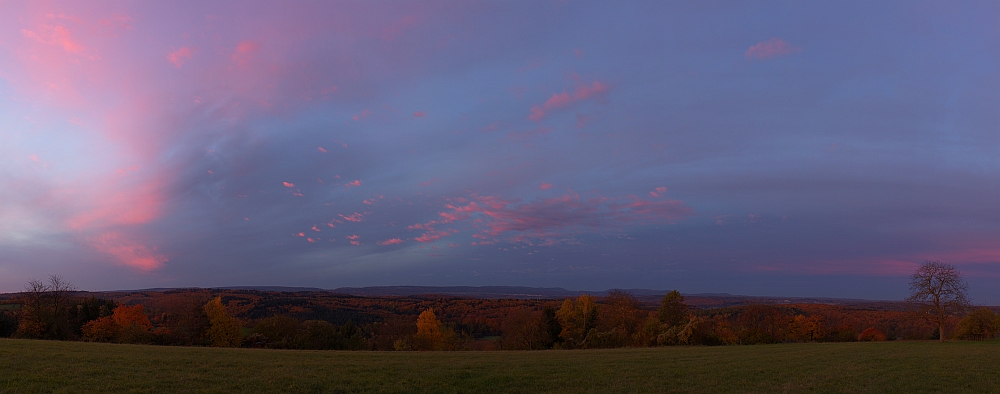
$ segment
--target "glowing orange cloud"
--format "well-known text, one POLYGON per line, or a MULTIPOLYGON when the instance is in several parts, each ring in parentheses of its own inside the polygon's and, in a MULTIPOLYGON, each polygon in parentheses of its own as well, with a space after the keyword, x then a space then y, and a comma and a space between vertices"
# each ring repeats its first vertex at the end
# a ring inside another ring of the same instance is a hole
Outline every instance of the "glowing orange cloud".
POLYGON ((286 182, 282 182, 283 186, 288 187, 286 188, 291 188, 295 187, 295 185, 294 183, 286 182))

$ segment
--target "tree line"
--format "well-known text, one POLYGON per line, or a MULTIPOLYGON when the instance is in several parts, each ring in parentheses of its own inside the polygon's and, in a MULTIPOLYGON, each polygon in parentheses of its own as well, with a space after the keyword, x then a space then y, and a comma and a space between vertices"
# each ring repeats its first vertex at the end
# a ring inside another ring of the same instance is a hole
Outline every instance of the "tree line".
POLYGON ((640 347, 683 345, 746 345, 758 343, 943 339, 948 335, 963 339, 980 340, 996 338, 1000 330, 1000 317, 989 308, 970 309, 966 289, 953 266, 929 261, 911 278, 913 311, 880 311, 811 304, 789 305, 752 304, 726 308, 698 309, 687 307, 681 294, 672 290, 654 306, 644 304, 628 292, 615 290, 600 298, 588 295, 562 300, 495 300, 440 298, 357 297, 323 294, 296 294, 243 291, 211 291, 201 290, 134 293, 106 299, 80 294, 69 282, 55 275, 46 282, 31 280, 14 302, 0 306, 0 335, 24 338, 169 345, 348 350, 520 350, 640 347))

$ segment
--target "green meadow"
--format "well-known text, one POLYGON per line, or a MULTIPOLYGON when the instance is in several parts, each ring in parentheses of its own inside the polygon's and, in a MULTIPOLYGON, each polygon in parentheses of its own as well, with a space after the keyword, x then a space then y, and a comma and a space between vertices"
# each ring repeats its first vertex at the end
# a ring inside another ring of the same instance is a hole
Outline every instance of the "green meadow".
POLYGON ((168 347, 4 339, 0 341, 0 393, 57 392, 297 392, 364 393, 401 392, 464 393, 475 392, 520 393, 555 392, 580 393, 685 392, 699 393, 736 392, 1000 392, 1000 342, 947 342, 820 343, 741 346, 556 351, 490 352, 356 352, 168 347))

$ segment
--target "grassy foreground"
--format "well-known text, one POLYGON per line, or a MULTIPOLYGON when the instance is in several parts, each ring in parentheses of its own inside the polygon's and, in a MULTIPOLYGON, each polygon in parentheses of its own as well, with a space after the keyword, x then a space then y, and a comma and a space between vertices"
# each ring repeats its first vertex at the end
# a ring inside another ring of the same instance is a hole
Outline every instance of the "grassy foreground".
POLYGON ((583 393, 658 392, 1000 392, 1000 342, 965 342, 839 343, 564 351, 504 352, 349 352, 165 347, 0 339, 0 393, 39 392, 488 392, 519 393, 552 392, 583 393))

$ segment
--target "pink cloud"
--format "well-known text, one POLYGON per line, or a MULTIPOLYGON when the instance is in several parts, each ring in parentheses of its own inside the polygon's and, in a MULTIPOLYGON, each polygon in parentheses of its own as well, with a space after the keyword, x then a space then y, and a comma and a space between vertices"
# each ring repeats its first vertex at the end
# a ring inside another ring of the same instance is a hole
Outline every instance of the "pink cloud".
POLYGON ((322 153, 327 153, 327 150, 325 149, 321 146, 317 148, 318 151, 322 153))
POLYGON ((360 241, 359 240, 360 237, 357 235, 349 235, 351 236, 347 236, 347 238, 349 241, 351 245, 361 245, 360 241))
POLYGON ((382 241, 376 243, 379 245, 383 245, 381 246, 400 244, 404 242, 404 241, 399 238, 392 238, 382 241))
POLYGON ((433 184, 437 183, 441 183, 444 182, 440 179, 435 177, 427 181, 420 183, 421 188, 422 187, 427 187, 433 184))
POLYGON ((424 112, 422 111, 418 111, 413 113, 413 116, 417 118, 424 118, 428 115, 424 112))
POLYGON ((318 225, 313 225, 311 228, 312 231, 318 232, 322 231, 316 226, 318 225))
POLYGON ((568 107, 578 102, 604 96, 609 91, 610 87, 606 82, 594 81, 590 84, 578 84, 575 90, 572 94, 565 92, 554 94, 545 102, 540 105, 536 105, 532 107, 528 118, 533 121, 539 122, 549 113, 555 110, 568 107))
POLYGON ((38 162, 40 161, 37 155, 33 154, 29 156, 28 157, 28 158, 36 162, 38 162))
POLYGON ((190 59, 193 55, 193 51, 187 47, 182 47, 168 54, 167 58, 174 66, 178 68, 182 67, 186 60, 190 59))
POLYGON ((164 255, 157 253, 155 247, 151 247, 135 241, 126 236, 116 232, 108 232, 90 240, 92 245, 97 251, 111 255, 119 262, 125 265, 142 270, 147 271, 153 270, 161 267, 163 263, 167 262, 168 258, 164 255))
POLYGON ((363 222, 363 217, 362 219, 363 214, 356 212, 350 215, 346 215, 340 214, 339 216, 345 220, 351 222, 363 222))
POLYGON ((352 187, 356 187, 361 185, 361 181, 359 180, 354 180, 354 181, 347 183, 343 186, 349 187, 348 188, 352 187))
MULTIPOLYGON (((364 109, 362 112, 357 115, 355 115, 351 118, 355 121, 358 121, 367 117, 372 113, 367 109, 364 109)), ((346 143, 345 146, 346 148, 346 143)))
POLYGON ((414 239, 415 241, 423 243, 428 243, 433 242, 442 238, 447 237, 453 235, 453 232, 446 230, 442 230, 440 231, 431 231, 424 234, 414 239))
POLYGON ((310 238, 305 239, 310 243, 315 243, 316 241, 316 240, 310 237, 310 238))
POLYGON ((547 190, 551 188, 552 188, 553 185, 550 183, 541 183, 539 187, 542 190, 547 190))
MULTIPOLYGON (((580 233, 596 233, 619 230, 631 225, 646 224, 667 224, 692 215, 694 211, 679 200, 649 200, 633 195, 614 198, 597 195, 584 198, 572 192, 562 196, 528 202, 503 199, 499 197, 473 195, 473 200, 465 204, 449 204, 445 206, 448 210, 439 213, 441 223, 463 224, 477 231, 472 236, 483 240, 506 237, 515 242, 530 242, 533 238, 554 242, 558 238, 580 233)), ((420 242, 431 242, 446 236, 453 235, 457 230, 447 231, 429 231, 414 240, 420 242)), ((431 224, 439 221, 432 221, 424 224, 417 224, 407 227, 411 229, 431 229, 431 224)))
POLYGON ((665 187, 658 187, 653 191, 649 192, 649 196, 653 198, 658 198, 662 196, 667 192, 667 188, 665 187))
POLYGON ((295 187, 295 184, 288 182, 282 182, 283 186, 288 187, 286 188, 291 188, 295 187))
POLYGON ((25 29, 21 30, 22 35, 27 38, 33 39, 44 44, 56 46, 60 47, 67 52, 75 54, 81 54, 85 49, 80 43, 73 39, 72 35, 68 29, 60 25, 52 26, 44 25, 39 29, 39 33, 25 29))
POLYGON ((773 37, 766 41, 760 42, 749 48, 745 54, 745 59, 758 60, 765 60, 773 58, 787 56, 796 53, 802 52, 802 47, 793 46, 783 39, 777 37, 773 37))
POLYGON ((250 40, 238 43, 232 56, 232 60, 241 66, 246 66, 247 64, 261 48, 260 44, 254 41, 248 41, 250 40))

